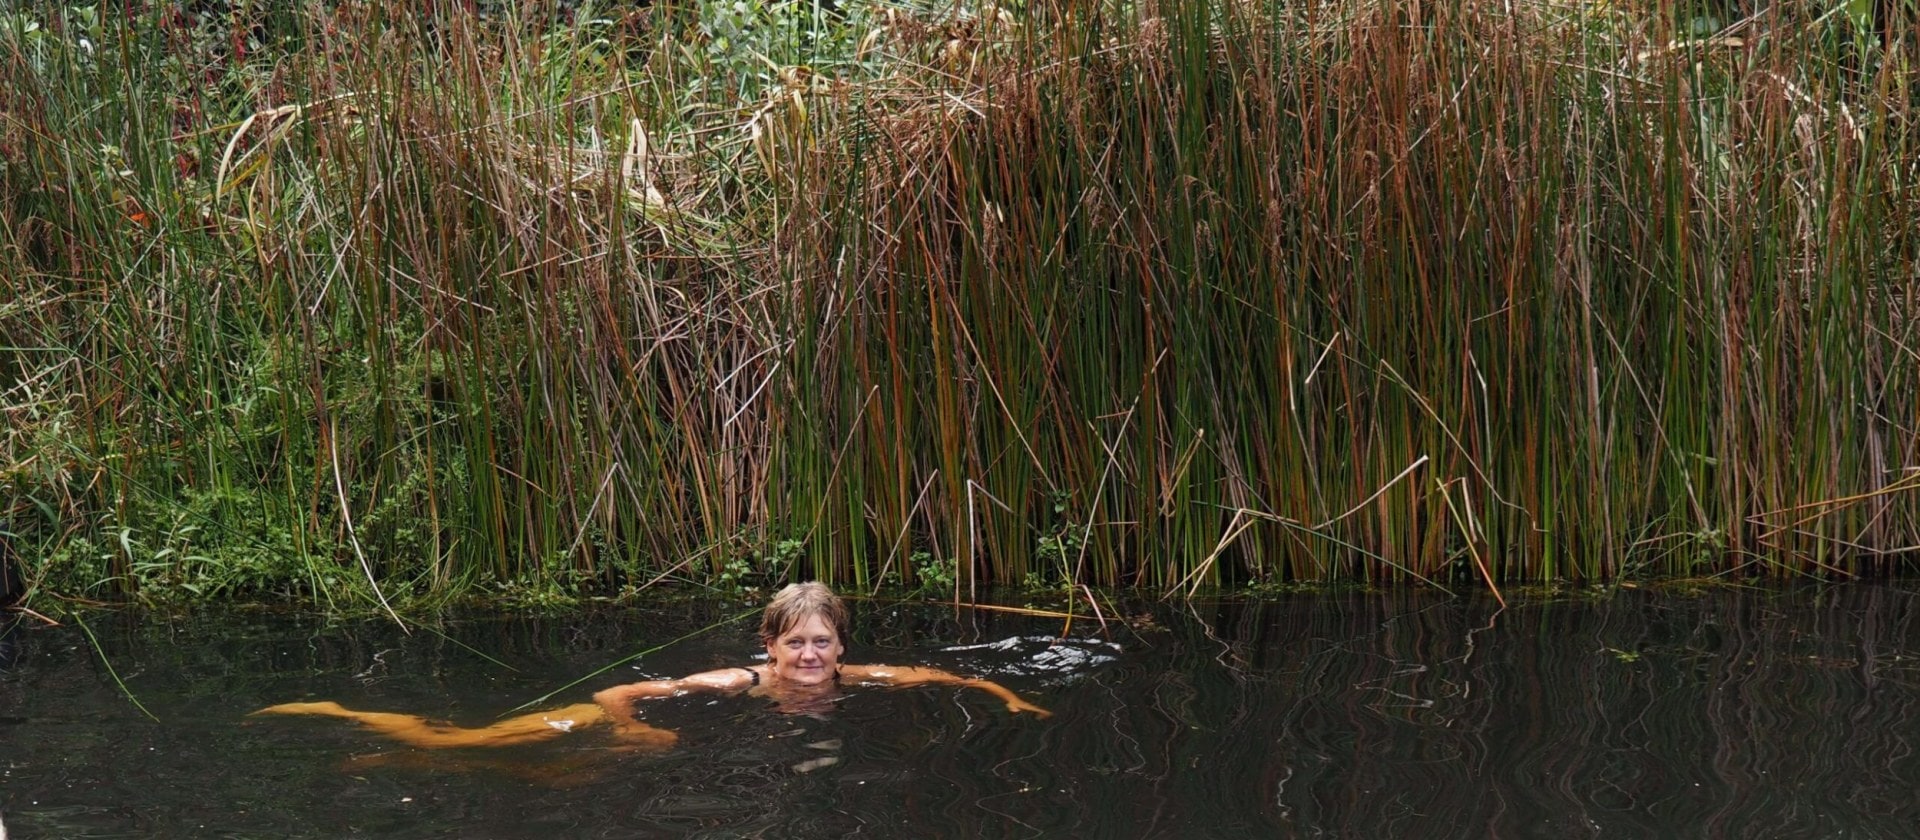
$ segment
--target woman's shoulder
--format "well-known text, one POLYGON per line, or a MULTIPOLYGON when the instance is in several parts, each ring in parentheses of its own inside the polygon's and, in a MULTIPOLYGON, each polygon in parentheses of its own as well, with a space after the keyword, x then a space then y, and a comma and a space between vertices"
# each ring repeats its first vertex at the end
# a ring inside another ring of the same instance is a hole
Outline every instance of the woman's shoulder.
POLYGON ((878 665, 847 664, 843 663, 838 667, 839 678, 844 681, 865 681, 880 676, 884 676, 896 669, 891 666, 878 665))
POLYGON ((687 687, 711 691, 733 692, 749 690, 760 685, 763 681, 765 665, 754 665, 722 668, 698 673, 682 678, 681 682, 687 687))
POLYGON ((956 679, 953 675, 935 668, 920 666, 905 666, 878 664, 865 665, 841 665, 840 677, 845 681, 887 684, 912 684, 924 682, 949 681, 956 679))

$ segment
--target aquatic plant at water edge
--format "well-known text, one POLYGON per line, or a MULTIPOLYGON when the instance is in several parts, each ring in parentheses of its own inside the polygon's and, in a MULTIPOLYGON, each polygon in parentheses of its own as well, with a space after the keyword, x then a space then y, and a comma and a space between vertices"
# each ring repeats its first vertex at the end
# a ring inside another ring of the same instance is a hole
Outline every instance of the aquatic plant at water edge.
POLYGON ((111 15, 46 3, 11 12, 0 27, 0 486, 0 504, 36 587, 93 597, 208 592, 347 600, 504 588, 541 597, 627 591, 670 580, 743 584, 793 576, 966 590, 994 581, 1087 581, 1194 590, 1223 582, 1425 581, 1444 586, 1718 573, 1838 576, 1898 572, 1920 544, 1920 362, 1913 24, 1901 7, 1778 2, 1747 18, 1654 6, 1459 3, 840 4, 830 15, 803 4, 660 3, 643 9, 503 3, 401 16, 383 4, 150 4, 111 15))

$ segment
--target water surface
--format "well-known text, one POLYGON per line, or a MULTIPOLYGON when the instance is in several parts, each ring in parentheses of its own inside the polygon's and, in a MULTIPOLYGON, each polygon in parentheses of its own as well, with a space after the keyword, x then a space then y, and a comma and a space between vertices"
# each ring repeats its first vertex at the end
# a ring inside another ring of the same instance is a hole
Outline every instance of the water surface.
MULTIPOLYGON (((13 629, 0 678, 0 812, 12 837, 630 837, 637 836, 902 837, 1913 837, 1920 807, 1920 602, 1911 587, 1848 586, 1524 599, 1501 612, 1490 600, 1414 591, 1189 604, 1121 600, 1106 626, 1078 619, 1063 643, 1059 619, 888 602, 859 602, 849 661, 924 664, 993 677, 1057 713, 1049 720, 1010 714, 988 695, 945 687, 850 691, 826 715, 781 715, 760 699, 692 697, 643 705, 647 720, 681 733, 666 754, 622 755, 589 730, 531 747, 450 753, 397 747, 338 719, 245 717, 264 704, 313 699, 479 724, 622 658, 750 611, 754 603, 715 601, 564 617, 468 616, 407 635, 385 622, 333 624, 239 612, 177 620, 91 618, 99 652, 77 628, 13 629), (102 657, 154 719, 142 715, 103 664, 102 657)), ((553 705, 582 701, 603 685, 745 662, 756 650, 749 618, 700 633, 553 697, 553 705)))

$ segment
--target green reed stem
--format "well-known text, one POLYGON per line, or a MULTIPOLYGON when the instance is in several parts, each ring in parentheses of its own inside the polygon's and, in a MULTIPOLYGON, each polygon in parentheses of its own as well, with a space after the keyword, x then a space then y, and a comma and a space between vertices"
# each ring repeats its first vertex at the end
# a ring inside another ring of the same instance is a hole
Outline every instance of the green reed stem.
POLYGON ((123 695, 145 716, 156 723, 160 722, 159 718, 149 711, 125 683, 114 668, 94 634, 84 620, 77 612, 71 615, 84 634, 109 675, 123 695))
POLYGON ((761 612, 760 608, 754 608, 699 629, 669 641, 641 651, 601 667, 545 694, 525 702, 506 711, 503 716, 517 712, 545 702, 554 696, 608 672, 613 669, 724 626, 738 622, 761 612))

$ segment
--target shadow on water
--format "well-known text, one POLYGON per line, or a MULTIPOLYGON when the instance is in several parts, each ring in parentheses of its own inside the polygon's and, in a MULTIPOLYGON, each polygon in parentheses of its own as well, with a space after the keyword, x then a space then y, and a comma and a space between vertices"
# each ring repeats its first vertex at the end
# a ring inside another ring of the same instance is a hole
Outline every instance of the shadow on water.
MULTIPOLYGON (((1920 810, 1920 603, 1901 587, 1849 586, 1781 591, 1724 590, 1684 595, 1625 590, 1601 599, 1534 600, 1509 607, 1415 591, 1196 604, 1126 603, 1105 632, 1076 623, 1073 639, 1055 645, 1058 621, 883 602, 860 602, 850 661, 922 664, 993 677, 1056 712, 1050 720, 1011 715, 991 697, 944 687, 849 691, 822 714, 777 714, 758 698, 687 697, 644 705, 647 720, 681 735, 666 754, 616 754, 585 731, 536 746, 453 755, 405 750, 335 719, 244 717, 266 703, 327 698, 358 708, 417 712, 477 725, 622 657, 740 613, 739 601, 561 618, 469 617, 405 637, 386 624, 322 625, 241 613, 174 625, 94 623, 104 653, 161 724, 144 720, 106 676, 84 640, 62 630, 34 630, 35 643, 0 680, 0 746, 0 810, 20 836, 549 836, 1356 837, 1908 837, 1920 810)), ((740 621, 655 653, 554 699, 569 704, 608 684, 742 663, 756 650, 750 621, 740 621)))
MULTIPOLYGON (((20 562, 9 537, 4 531, 0 531, 0 623, 14 614, 14 609, 26 595, 26 587, 19 570, 20 562)), ((0 662, 0 669, 4 669, 4 662, 0 662)), ((0 634, 0 638, 6 638, 6 634, 0 634)))
MULTIPOLYGON (((24 595, 24 587, 17 570, 17 560, 8 536, 0 531, 0 679, 11 671, 20 654, 20 620, 13 610, 24 595)), ((8 715, 0 708, 0 733, 11 727, 25 723, 27 719, 8 715)), ((6 802, 0 799, 0 840, 6 840, 8 833, 5 826, 6 802)), ((0 764, 0 774, 11 775, 10 769, 0 764)))
MULTIPOLYGON (((18 560, 7 535, 0 531, 0 675, 4 675, 12 669, 20 654, 21 640, 21 620, 14 608, 24 596, 25 587, 18 571, 18 560)), ((0 713, 0 726, 6 725, 11 719, 0 713)), ((0 840, 4 839, 4 834, 0 834, 0 840)))

